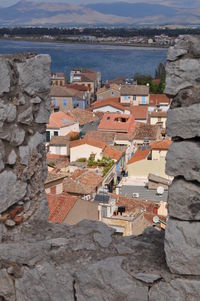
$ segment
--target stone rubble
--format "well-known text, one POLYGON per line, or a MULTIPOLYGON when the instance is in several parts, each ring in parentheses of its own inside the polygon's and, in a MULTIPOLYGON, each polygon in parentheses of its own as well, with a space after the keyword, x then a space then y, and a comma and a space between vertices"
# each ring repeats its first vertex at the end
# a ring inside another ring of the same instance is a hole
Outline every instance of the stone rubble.
POLYGON ((169 217, 164 248, 164 231, 148 228, 142 235, 135 237, 116 237, 113 230, 100 222, 83 221, 74 226, 54 225, 48 222, 48 204, 44 194, 44 184, 47 172, 45 157, 45 125, 49 119, 50 59, 47 55, 29 54, 1 57, 0 62, 0 201, 0 301, 104 301, 200 301, 200 236, 199 161, 199 133, 198 122, 200 97, 198 93, 200 89, 198 81, 198 60, 200 56, 200 40, 192 37, 182 37, 177 42, 176 46, 169 51, 167 82, 166 89, 174 98, 169 114, 168 131, 173 137, 174 141, 167 159, 167 171, 175 177, 169 191, 169 217), (196 62, 191 78, 191 67, 187 64, 192 60, 196 62))

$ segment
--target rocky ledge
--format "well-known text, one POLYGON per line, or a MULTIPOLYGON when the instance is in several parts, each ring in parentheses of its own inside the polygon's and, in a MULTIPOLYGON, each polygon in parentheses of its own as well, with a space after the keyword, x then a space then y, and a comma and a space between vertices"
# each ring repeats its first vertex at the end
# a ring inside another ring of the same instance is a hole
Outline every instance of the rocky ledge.
POLYGON ((13 301, 43 301, 48 300, 59 301, 100 301, 104 300, 115 301, 181 301, 188 300, 198 301, 200 294, 200 283, 198 277, 184 277, 170 273, 165 262, 164 245, 164 232, 153 228, 147 229, 143 235, 136 237, 116 237, 113 230, 100 222, 94 222, 84 221, 75 226, 59 225, 54 225, 41 219, 33 219, 11 230, 1 223, 0 240, 0 300, 13 301))

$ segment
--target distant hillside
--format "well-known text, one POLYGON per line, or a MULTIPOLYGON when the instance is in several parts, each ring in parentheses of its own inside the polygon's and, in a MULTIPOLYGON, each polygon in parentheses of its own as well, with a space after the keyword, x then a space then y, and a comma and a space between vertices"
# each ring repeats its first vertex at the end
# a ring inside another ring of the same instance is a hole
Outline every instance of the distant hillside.
POLYGON ((100 26, 108 26, 117 25, 121 26, 128 25, 146 25, 144 26, 162 24, 200 24, 200 4, 198 9, 185 9, 175 8, 163 5, 159 5, 144 3, 138 3, 134 4, 123 2, 90 4, 86 5, 77 5, 60 3, 44 2, 37 2, 29 0, 23 0, 18 2, 18 3, 7 8, 0 8, 0 26, 18 26, 22 25, 29 26, 76 26, 80 25, 85 26, 95 25, 100 26))
POLYGON ((177 13, 177 9, 163 5, 159 5, 144 3, 134 3, 136 4, 121 2, 117 2, 115 3, 103 3, 91 4, 87 5, 87 7, 104 14, 113 14, 118 16, 127 17, 138 18, 153 17, 159 15, 167 16, 168 17, 175 16, 177 13))

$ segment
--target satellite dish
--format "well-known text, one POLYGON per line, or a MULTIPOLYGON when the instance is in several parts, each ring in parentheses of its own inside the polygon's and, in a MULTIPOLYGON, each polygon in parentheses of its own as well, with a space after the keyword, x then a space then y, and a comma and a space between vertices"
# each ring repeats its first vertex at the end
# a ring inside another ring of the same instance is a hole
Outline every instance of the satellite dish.
POLYGON ((158 216, 154 216, 153 218, 153 222, 156 224, 160 222, 160 220, 158 216))
POLYGON ((160 185, 157 189, 157 194, 159 195, 163 195, 164 191, 164 188, 161 186, 160 185))

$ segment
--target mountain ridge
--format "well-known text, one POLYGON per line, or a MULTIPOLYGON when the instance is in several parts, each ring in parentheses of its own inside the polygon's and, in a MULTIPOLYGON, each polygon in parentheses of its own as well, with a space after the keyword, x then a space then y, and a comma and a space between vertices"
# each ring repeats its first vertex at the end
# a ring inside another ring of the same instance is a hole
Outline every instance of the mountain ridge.
POLYGON ((200 24, 200 9, 181 9, 166 5, 151 4, 144 1, 143 3, 133 3, 118 1, 110 3, 93 3, 82 5, 63 3, 52 3, 47 0, 43 2, 43 1, 20 0, 19 2, 9 7, 0 8, 0 26, 51 26, 49 25, 57 26, 61 25, 66 26, 76 26, 81 25, 85 26, 106 25, 112 26, 116 25, 120 26, 129 25, 141 25, 145 26, 152 25, 177 24, 200 24))

